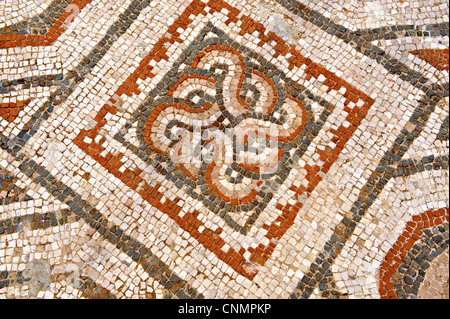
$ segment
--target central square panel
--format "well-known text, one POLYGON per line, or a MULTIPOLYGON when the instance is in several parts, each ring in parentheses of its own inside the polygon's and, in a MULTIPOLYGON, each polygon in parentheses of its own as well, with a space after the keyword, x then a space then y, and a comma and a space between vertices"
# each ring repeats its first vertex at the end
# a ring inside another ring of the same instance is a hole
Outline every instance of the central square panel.
MULTIPOLYGON (((152 48, 134 71, 99 110, 93 121, 74 138, 75 144, 144 200, 171 219, 186 235, 211 252, 240 275, 252 280, 274 251, 282 237, 293 224, 304 203, 327 173, 373 103, 372 99, 335 74, 300 54, 294 45, 289 44, 259 23, 223 1, 204 1, 194 0, 152 48)), ((124 222, 132 228, 138 224, 132 215, 124 222)))
POLYGON ((302 155, 323 124, 333 107, 328 103, 292 81, 285 74, 259 54, 232 40, 226 33, 209 23, 183 53, 179 59, 150 93, 144 103, 139 106, 133 117, 115 137, 177 186, 221 217, 235 230, 245 234, 287 177, 292 167, 302 155), (321 114, 313 114, 311 103, 320 103, 324 110, 321 114), (127 135, 131 129, 140 143, 136 145, 128 142, 127 135), (243 224, 231 216, 235 213, 247 217, 243 224))

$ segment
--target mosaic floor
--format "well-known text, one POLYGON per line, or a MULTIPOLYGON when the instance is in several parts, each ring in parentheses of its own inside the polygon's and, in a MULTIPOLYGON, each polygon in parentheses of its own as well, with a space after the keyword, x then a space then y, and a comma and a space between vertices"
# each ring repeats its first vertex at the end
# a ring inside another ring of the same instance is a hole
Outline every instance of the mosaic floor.
POLYGON ((378 299, 383 298, 449 298, 449 147, 449 7, 446 0, 127 0, 0 0, 0 299, 136 298, 275 299, 302 298, 378 299))

